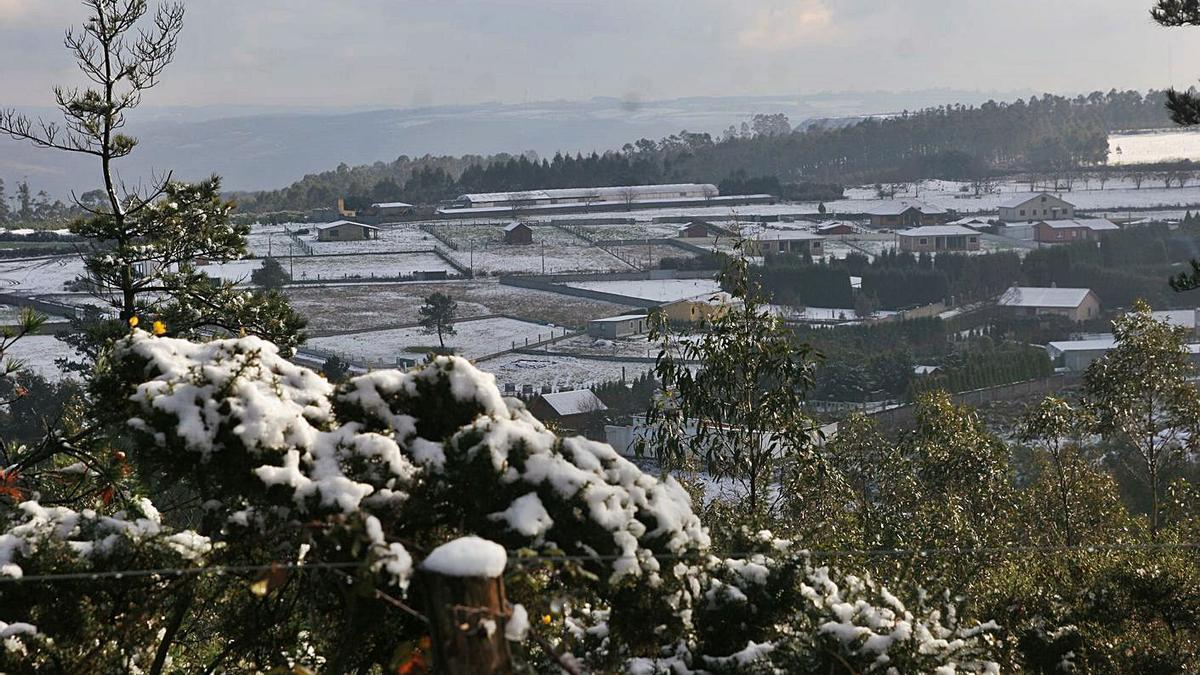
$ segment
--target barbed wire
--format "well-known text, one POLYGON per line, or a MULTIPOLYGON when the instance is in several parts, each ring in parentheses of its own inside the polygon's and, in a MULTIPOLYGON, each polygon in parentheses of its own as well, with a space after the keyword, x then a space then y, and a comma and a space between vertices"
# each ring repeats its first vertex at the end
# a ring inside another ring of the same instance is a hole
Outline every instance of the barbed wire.
MULTIPOLYGON (((1102 553, 1148 551, 1200 551, 1200 543, 1146 543, 1140 544, 1073 545, 971 547, 815 550, 799 549, 788 551, 746 551, 720 554, 713 552, 691 551, 683 553, 649 553, 648 557, 661 561, 684 561, 703 562, 712 559, 749 559, 757 556, 772 557, 823 559, 862 557, 979 557, 1012 554, 1039 554, 1102 553)), ((14 576, 0 576, 0 585, 20 583, 50 583, 68 581, 135 578, 159 576, 168 577, 199 576, 278 571, 329 570, 338 571, 359 568, 368 563, 364 561, 350 562, 310 562, 299 561, 248 565, 218 565, 189 567, 93 571, 14 576)), ((641 557, 636 554, 563 554, 527 554, 520 551, 509 551, 509 559, 513 564, 567 562, 609 562, 641 557)))

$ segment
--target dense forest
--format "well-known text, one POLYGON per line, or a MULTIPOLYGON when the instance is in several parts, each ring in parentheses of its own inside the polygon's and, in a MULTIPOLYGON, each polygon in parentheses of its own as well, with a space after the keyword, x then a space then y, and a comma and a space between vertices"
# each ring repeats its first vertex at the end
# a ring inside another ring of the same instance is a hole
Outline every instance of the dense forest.
POLYGON ((801 183, 862 183, 930 177, 972 179, 1002 171, 1058 171, 1106 162, 1107 136, 1110 131, 1166 127, 1170 124, 1164 106, 1165 92, 1112 91, 1070 98, 1050 95, 1011 102, 988 102, 978 106, 950 105, 869 118, 841 127, 814 124, 794 129, 784 115, 757 115, 741 128, 729 127, 720 138, 685 130, 656 141, 644 138, 604 154, 539 156, 532 152, 518 155, 401 158, 352 168, 343 163, 336 170, 307 176, 284 189, 239 196, 242 211, 265 212, 329 207, 341 196, 353 207, 387 200, 429 205, 468 192, 689 181, 723 183, 725 190, 740 192, 772 191, 785 195, 801 183))

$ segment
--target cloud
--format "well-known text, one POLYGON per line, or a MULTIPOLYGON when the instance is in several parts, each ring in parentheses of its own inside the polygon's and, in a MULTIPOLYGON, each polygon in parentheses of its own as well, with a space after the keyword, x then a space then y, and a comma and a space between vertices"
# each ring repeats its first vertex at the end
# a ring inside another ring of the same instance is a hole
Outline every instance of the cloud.
POLYGON ((749 25, 737 34, 738 45, 748 48, 771 50, 790 49, 818 40, 828 38, 834 30, 833 12, 823 0, 787 0, 783 2, 774 2, 769 6, 756 9, 749 25))

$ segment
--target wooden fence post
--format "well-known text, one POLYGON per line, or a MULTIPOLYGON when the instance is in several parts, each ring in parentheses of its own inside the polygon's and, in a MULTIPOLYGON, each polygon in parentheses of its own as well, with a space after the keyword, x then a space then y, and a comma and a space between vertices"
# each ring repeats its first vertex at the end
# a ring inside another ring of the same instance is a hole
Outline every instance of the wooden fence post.
POLYGON ((419 571, 417 582, 424 590, 426 615, 430 624, 434 672, 449 675, 473 675, 483 673, 512 674, 511 656, 505 634, 508 610, 502 576, 487 577, 444 573, 423 566, 419 571))

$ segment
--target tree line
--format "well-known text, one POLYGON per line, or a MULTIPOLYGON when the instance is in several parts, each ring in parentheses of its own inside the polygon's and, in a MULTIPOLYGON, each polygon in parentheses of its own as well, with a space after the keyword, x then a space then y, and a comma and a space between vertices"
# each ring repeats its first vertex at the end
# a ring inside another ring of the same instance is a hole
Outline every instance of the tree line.
POLYGON ((334 171, 312 174, 283 189, 238 196, 243 210, 258 212, 327 208, 342 196, 351 207, 396 200, 430 205, 463 193, 679 182, 723 183, 727 190, 787 194, 803 183, 865 183, 935 177, 976 181, 1002 171, 1064 171, 1104 164, 1108 153, 1107 136, 1113 130, 1156 128, 1170 124, 1163 107, 1165 92, 1112 91, 1069 97, 1049 95, 1011 102, 988 102, 978 106, 948 105, 866 119, 837 128, 817 124, 794 129, 784 115, 756 115, 744 132, 735 129, 720 137, 684 130, 655 141, 644 138, 612 151, 538 158, 537 153, 452 156, 399 157, 395 161, 352 167, 342 163, 334 171))

